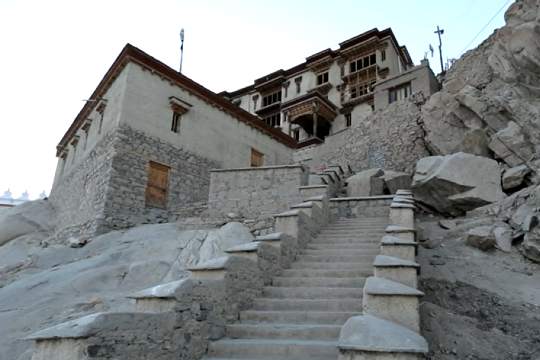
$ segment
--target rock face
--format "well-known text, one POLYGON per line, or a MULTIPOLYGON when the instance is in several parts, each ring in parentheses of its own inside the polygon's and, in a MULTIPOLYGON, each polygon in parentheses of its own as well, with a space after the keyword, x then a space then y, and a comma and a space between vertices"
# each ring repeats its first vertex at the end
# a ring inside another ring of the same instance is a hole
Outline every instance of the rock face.
MULTIPOLYGON (((225 255, 224 250, 233 246, 253 241, 253 237, 247 228, 238 223, 230 223, 216 229, 180 231, 174 223, 168 224, 144 225, 132 228, 124 232, 112 232, 93 238, 84 247, 73 248, 68 244, 52 244, 45 248, 33 245, 27 236, 21 236, 0 247, 0 310, 0 340, 0 360, 16 359, 29 348, 28 343, 16 341, 34 332, 86 314, 104 311, 120 311, 130 309, 130 304, 126 296, 136 291, 165 282, 185 278, 188 273, 186 268, 225 255)), ((22 355, 21 359, 31 359, 22 355)))
POLYGON ((53 230, 55 215, 53 208, 47 200, 38 200, 24 203, 1 213, 0 214, 0 246, 15 238, 31 233, 39 232, 46 236, 53 230))
POLYGON ((421 116, 425 132, 425 144, 435 154, 445 155, 460 151, 486 156, 488 155, 486 145, 494 158, 503 161, 511 167, 524 164, 536 170, 540 162, 539 157, 540 143, 540 128, 537 121, 540 116, 540 4, 537 0, 519 0, 510 6, 505 15, 506 25, 494 33, 478 47, 468 52, 455 63, 447 73, 441 91, 433 95, 423 107, 421 116))
POLYGON ((452 155, 427 157, 418 161, 412 185, 416 199, 443 214, 458 215, 466 211, 500 200, 505 197, 500 184, 500 170, 497 162, 488 158, 462 153, 457 153, 452 155))
POLYGON ((383 170, 379 168, 375 168, 362 171, 346 179, 347 185, 347 195, 350 197, 365 196, 382 195, 384 190, 384 181, 383 177, 384 173, 383 170))

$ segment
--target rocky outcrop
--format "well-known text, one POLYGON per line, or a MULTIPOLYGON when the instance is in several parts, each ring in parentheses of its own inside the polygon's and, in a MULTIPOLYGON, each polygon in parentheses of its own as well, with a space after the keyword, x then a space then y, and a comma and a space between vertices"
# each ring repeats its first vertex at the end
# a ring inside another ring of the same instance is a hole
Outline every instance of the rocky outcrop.
POLYGON ((460 151, 485 156, 490 156, 507 164, 511 167, 524 164, 536 170, 540 164, 540 127, 538 123, 540 111, 540 3, 535 0, 519 0, 510 6, 505 15, 506 25, 497 31, 475 49, 468 52, 457 61, 447 73, 441 91, 433 95, 423 107, 421 116, 425 132, 425 144, 435 154, 445 155, 460 151))
POLYGON ((6 211, 0 214, 0 246, 18 237, 28 234, 37 232, 42 233, 45 237, 53 230, 54 226, 55 213, 50 203, 46 200, 38 200, 24 203, 6 211))
POLYGON ((452 155, 442 156, 435 156, 424 158, 418 161, 413 179, 412 188, 417 200, 443 214, 458 215, 466 211, 500 200, 505 197, 500 184, 500 171, 498 163, 491 159, 464 153, 457 153, 452 155))

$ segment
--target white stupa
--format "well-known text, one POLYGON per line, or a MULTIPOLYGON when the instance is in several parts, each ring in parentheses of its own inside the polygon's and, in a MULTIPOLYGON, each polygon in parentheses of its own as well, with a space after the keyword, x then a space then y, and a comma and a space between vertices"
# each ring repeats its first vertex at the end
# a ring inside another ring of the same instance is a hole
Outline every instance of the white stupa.
POLYGON ((2 196, 0 196, 0 208, 12 207, 21 204, 30 200, 29 192, 25 191, 25 192, 21 194, 21 196, 17 198, 13 198, 12 193, 9 189, 8 190, 4 192, 2 196))

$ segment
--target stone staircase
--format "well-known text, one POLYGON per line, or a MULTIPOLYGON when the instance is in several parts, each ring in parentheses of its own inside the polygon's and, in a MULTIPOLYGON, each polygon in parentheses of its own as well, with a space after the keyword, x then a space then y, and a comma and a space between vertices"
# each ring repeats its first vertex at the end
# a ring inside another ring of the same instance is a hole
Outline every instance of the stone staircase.
POLYGON ((255 299, 252 309, 240 312, 240 318, 238 322, 226 326, 226 337, 210 343, 206 360, 234 359, 337 359, 339 351, 336 345, 342 325, 351 317, 362 313, 362 293, 365 279, 372 274, 374 257, 379 254, 380 239, 388 222, 388 216, 345 219, 339 219, 323 228, 319 235, 303 249, 289 269, 284 270, 280 276, 273 278, 271 286, 264 287, 261 297, 255 299))

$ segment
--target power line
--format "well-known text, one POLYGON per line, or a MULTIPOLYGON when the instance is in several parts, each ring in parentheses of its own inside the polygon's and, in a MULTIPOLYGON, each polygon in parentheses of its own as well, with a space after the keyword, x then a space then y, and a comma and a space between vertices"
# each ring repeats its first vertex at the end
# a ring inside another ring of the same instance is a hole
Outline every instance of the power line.
POLYGON ((473 38, 464 48, 459 54, 463 54, 476 39, 487 27, 497 16, 512 0, 505 0, 504 4, 502 6, 490 19, 482 28, 473 38))

